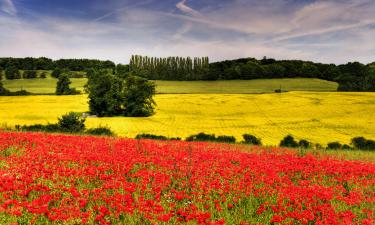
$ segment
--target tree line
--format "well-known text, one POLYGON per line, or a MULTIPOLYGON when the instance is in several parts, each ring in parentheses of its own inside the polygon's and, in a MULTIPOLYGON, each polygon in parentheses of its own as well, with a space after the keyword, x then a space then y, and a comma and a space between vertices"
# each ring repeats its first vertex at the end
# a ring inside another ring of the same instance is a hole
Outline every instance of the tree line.
POLYGON ((54 60, 44 57, 35 58, 31 57, 21 58, 14 58, 8 57, 6 58, 0 58, 0 67, 4 70, 9 68, 21 70, 53 70, 58 68, 62 70, 65 69, 71 71, 84 71, 88 69, 110 69, 115 70, 116 66, 114 62, 107 60, 105 61, 93 59, 64 59, 54 60))
POLYGON ((156 80, 201 80, 205 78, 209 72, 209 57, 197 57, 193 58, 187 57, 174 57, 162 58, 143 56, 137 55, 133 55, 130 60, 129 67, 129 71, 137 72, 147 79, 156 80))

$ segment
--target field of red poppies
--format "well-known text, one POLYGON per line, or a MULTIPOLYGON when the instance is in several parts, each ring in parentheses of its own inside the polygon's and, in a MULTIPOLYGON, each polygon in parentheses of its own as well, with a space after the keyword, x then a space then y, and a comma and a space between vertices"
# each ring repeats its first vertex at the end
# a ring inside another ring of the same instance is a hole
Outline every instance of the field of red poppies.
POLYGON ((0 132, 0 224, 243 224, 375 224, 375 164, 370 162, 348 161, 327 156, 306 154, 293 150, 204 143, 170 142, 78 136, 54 135, 49 134, 0 132))

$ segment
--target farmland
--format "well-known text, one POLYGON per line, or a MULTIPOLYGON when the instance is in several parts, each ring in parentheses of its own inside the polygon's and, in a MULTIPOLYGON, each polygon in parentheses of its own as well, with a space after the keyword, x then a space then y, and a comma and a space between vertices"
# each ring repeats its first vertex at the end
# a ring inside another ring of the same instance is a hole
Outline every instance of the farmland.
MULTIPOLYGON (((269 79, 247 80, 217 81, 155 81, 157 87, 156 92, 166 94, 198 94, 203 93, 226 94, 263 93, 272 92, 280 87, 284 90, 293 91, 337 91, 338 83, 318 79, 304 78, 296 78, 294 79, 269 79)), ((30 79, 8 80, 3 81, 5 87, 12 91, 26 90, 32 93, 39 94, 54 94, 56 86, 57 79, 49 77, 45 79, 30 79)), ((87 80, 86 78, 71 78, 72 83, 71 87, 76 88, 81 91, 83 91, 83 87, 87 80)))
MULTIPOLYGON (((199 132, 214 133, 218 135, 234 135, 239 141, 243 133, 249 133, 261 138, 265 145, 278 145, 279 141, 287 134, 291 134, 299 139, 304 138, 323 145, 331 141, 339 141, 343 143, 349 143, 352 137, 361 136, 371 139, 375 139, 375 93, 308 92, 289 92, 280 94, 271 93, 267 94, 185 94, 181 95, 171 94, 156 95, 157 109, 155 116, 144 118, 126 118, 122 117, 104 118, 87 118, 87 127, 95 127, 101 125, 107 125, 116 133, 121 136, 133 137, 141 133, 147 133, 163 135, 173 137, 178 136, 183 138, 199 132)), ((81 112, 88 112, 87 95, 78 95, 76 96, 38 96, 0 97, 0 120, 3 126, 12 126, 19 124, 55 123, 58 117, 70 111, 81 112)))
POLYGON ((8 133, 0 132, 0 191, 2 195, 0 202, 0 224, 7 224, 197 224, 309 224, 374 224, 374 201, 375 165, 368 162, 339 159, 321 153, 305 154, 286 149, 251 147, 221 144, 174 142, 159 142, 143 140, 121 139, 55 135, 36 133, 8 133))

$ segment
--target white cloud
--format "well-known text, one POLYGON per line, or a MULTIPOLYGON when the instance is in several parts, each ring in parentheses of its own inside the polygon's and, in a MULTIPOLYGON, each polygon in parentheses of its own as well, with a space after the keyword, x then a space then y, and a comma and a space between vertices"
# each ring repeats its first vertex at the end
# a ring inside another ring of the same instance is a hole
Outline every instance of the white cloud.
POLYGON ((202 17, 202 14, 199 12, 195 10, 187 5, 186 6, 186 1, 188 0, 182 0, 182 1, 176 4, 176 7, 183 12, 189 15, 196 17, 202 17))
POLYGON ((12 0, 2 0, 1 3, 1 10, 6 13, 8 13, 8 14, 13 16, 17 14, 17 10, 12 0))

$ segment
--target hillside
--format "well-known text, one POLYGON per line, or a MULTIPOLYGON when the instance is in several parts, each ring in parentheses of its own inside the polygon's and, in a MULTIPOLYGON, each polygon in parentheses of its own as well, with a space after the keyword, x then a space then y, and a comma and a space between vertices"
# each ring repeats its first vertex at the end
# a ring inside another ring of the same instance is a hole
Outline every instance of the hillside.
MULTIPOLYGON (((212 93, 218 94, 223 93, 227 94, 262 93, 273 92, 281 87, 284 91, 337 91, 338 83, 323 80, 308 78, 295 78, 293 79, 268 79, 246 80, 214 81, 155 81, 157 87, 156 92, 166 94, 212 93)), ((11 91, 26 90, 32 93, 41 94, 54 94, 56 86, 57 79, 49 77, 45 79, 35 78, 37 79, 27 79, 5 80, 2 81, 5 87, 11 91)), ((71 78, 72 83, 71 87, 77 88, 79 90, 83 91, 83 87, 88 80, 85 78, 71 78)))

